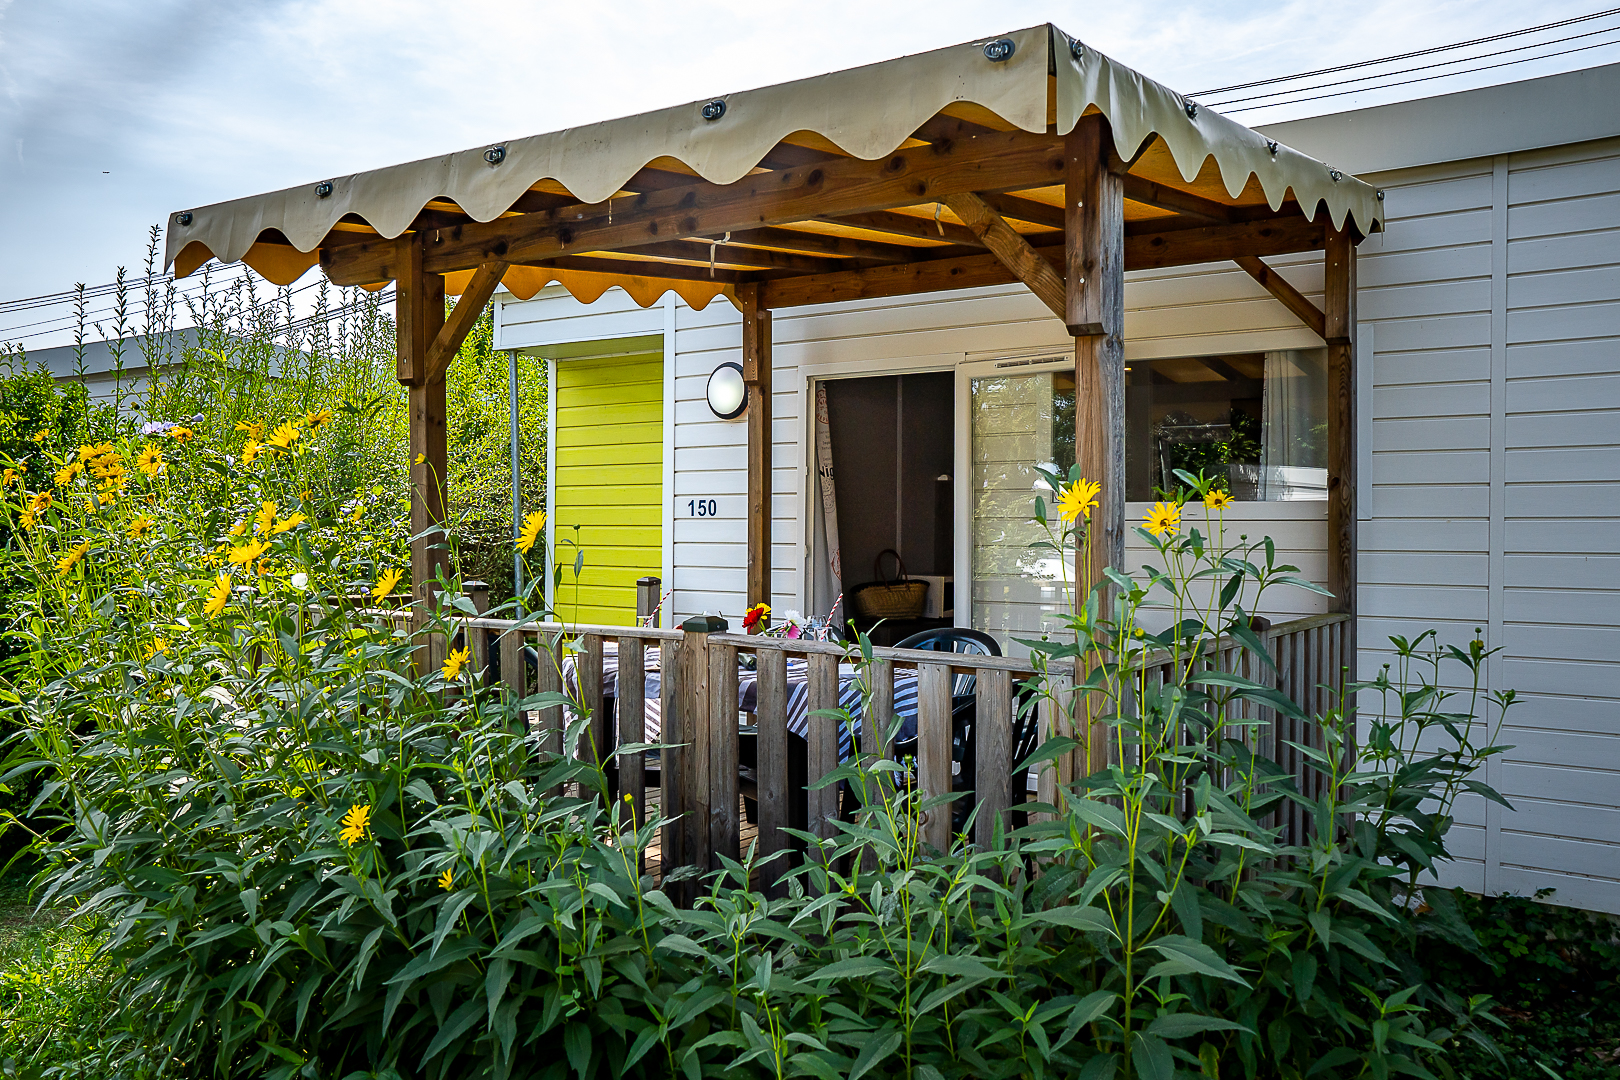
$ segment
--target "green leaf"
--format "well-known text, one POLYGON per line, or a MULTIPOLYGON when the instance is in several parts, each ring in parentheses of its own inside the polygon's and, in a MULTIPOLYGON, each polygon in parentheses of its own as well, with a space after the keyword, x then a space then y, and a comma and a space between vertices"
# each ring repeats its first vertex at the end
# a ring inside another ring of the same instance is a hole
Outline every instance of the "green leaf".
POLYGON ((1120 1059, 1119 1054, 1099 1054, 1089 1059, 1078 1075, 1077 1080, 1115 1080, 1118 1074, 1120 1059))
POLYGON ((483 1003, 476 999, 470 999, 462 1004, 448 1019, 430 1043, 421 1060, 421 1064, 425 1065, 463 1034, 477 1022, 483 1012, 483 1003))
POLYGON ((1165 1039, 1177 1039, 1214 1030, 1237 1030, 1253 1033, 1251 1029, 1242 1024, 1230 1020, 1191 1013, 1167 1013, 1157 1017, 1147 1026, 1147 1032, 1165 1039))
POLYGON ((1155 1035, 1143 1032, 1133 1032, 1134 1047, 1132 1058, 1132 1065, 1140 1080, 1174 1080, 1174 1059, 1169 1047, 1163 1040, 1155 1035))
POLYGON ((1146 947, 1158 952, 1167 958, 1148 973, 1149 979, 1157 975, 1195 973, 1231 981, 1243 986, 1249 985, 1243 977, 1205 943, 1180 935, 1169 935, 1149 943, 1146 947))
POLYGON ((857 1058, 847 1080, 857 1080, 868 1071, 892 1055, 902 1041, 903 1033, 896 1030, 874 1037, 868 1037, 857 1058))
POLYGON ((581 1021, 570 1021, 565 1029, 563 1038, 566 1055, 570 1064, 577 1075, 584 1078, 592 1056, 592 1041, 589 1027, 581 1021))
POLYGON ((919 970, 933 974, 960 977, 980 981, 1007 977, 1003 972, 987 964, 978 957, 962 954, 937 954, 921 964, 919 970))
POLYGON ((1089 932, 1101 932, 1118 939, 1112 919, 1104 912, 1094 907, 1073 905, 1040 911, 1032 917, 1032 921, 1068 927, 1089 932))
POLYGON ((835 962, 818 971, 803 977, 808 980, 820 980, 846 978, 857 978, 893 974, 895 970, 892 965, 873 957, 862 956, 835 962))

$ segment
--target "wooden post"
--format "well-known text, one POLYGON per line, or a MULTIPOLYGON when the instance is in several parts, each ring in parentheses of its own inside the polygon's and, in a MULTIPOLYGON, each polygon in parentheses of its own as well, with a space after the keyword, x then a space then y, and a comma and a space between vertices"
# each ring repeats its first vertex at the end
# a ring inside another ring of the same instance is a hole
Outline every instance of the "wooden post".
POLYGON ((1076 457, 1082 476, 1102 484, 1099 508, 1092 513, 1088 542, 1077 555, 1077 581, 1081 598, 1102 578, 1103 567, 1123 565, 1125 529, 1123 318, 1124 251, 1123 180, 1107 167, 1112 138, 1103 116, 1083 117, 1066 138, 1065 259, 1066 326, 1076 342, 1076 457))
MULTIPOLYGON (((713 863, 710 820, 712 807, 711 742, 713 730, 709 634, 726 632, 728 626, 725 620, 710 615, 687 619, 682 625, 680 705, 681 719, 680 783, 682 798, 679 806, 664 809, 666 814, 681 814, 682 852, 684 862, 707 872, 713 863)), ((695 890, 688 888, 684 895, 696 895, 695 890)))
MULTIPOLYGON (((445 560, 442 535, 431 530, 445 518, 445 480, 447 465, 446 410, 443 380, 428 380, 428 354, 445 321, 445 289, 443 276, 423 270, 423 247, 418 234, 408 233, 395 240, 396 274, 397 378, 408 387, 411 500, 411 577, 417 624, 420 628, 433 599, 431 583, 445 560)), ((426 672, 443 662, 444 641, 435 639, 417 653, 417 664, 426 672)))
POLYGON ((709 649, 710 732, 709 743, 711 789, 708 824, 711 862, 708 869, 722 869, 721 856, 736 861, 739 857, 739 742, 738 737, 739 689, 736 646, 711 645, 709 649))
POLYGON ((736 293, 742 313, 743 375, 747 393, 746 416, 748 446, 747 545, 746 597, 748 606, 771 601, 771 522, 772 452, 771 398, 772 390, 771 312, 760 306, 758 283, 738 285, 736 293))
POLYGON ((1356 419, 1355 327, 1356 309, 1355 237, 1349 232, 1328 229, 1324 254, 1324 337, 1327 343, 1328 405, 1328 524, 1329 586, 1334 594, 1334 611, 1355 613, 1357 579, 1356 552, 1357 509, 1355 501, 1356 419))
MULTIPOLYGON (((1347 218, 1343 232, 1329 228, 1324 245, 1324 337, 1327 342, 1328 406, 1328 526, 1329 586, 1334 594, 1334 610, 1351 616, 1339 630, 1331 671, 1323 671, 1323 680, 1338 690, 1356 678, 1358 661, 1357 593, 1358 510, 1356 500, 1357 425, 1356 326, 1356 238, 1351 231, 1352 223, 1347 218)), ((1352 762, 1357 752, 1354 739, 1355 725, 1350 723, 1351 741, 1345 752, 1352 762)), ((1342 699, 1347 712, 1355 707, 1353 699, 1342 699)))
MULTIPOLYGON (((1109 168, 1112 134, 1103 116, 1082 117, 1065 140, 1065 245, 1066 327, 1076 340, 1076 458, 1082 476, 1100 484, 1099 506, 1092 511, 1085 542, 1076 553, 1076 602, 1083 605, 1092 588, 1104 581, 1103 568, 1124 566, 1126 479, 1125 454, 1123 333, 1124 291, 1123 179, 1109 168)), ((1084 754, 1093 764, 1105 755, 1111 729, 1091 716, 1105 705, 1101 694, 1075 698, 1077 736, 1092 749, 1084 754)), ((1076 683, 1087 676, 1088 658, 1076 658, 1076 683)), ((1071 765, 1073 773, 1084 776, 1089 770, 1071 765)))

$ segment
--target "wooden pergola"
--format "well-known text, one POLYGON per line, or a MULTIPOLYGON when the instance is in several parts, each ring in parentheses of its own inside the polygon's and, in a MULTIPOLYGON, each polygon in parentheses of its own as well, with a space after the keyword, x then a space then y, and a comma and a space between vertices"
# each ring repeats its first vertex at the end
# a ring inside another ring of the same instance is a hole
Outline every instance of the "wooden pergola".
POLYGON ((177 213, 169 221, 168 259, 183 276, 211 258, 245 261, 273 282, 291 282, 316 263, 334 284, 396 287, 399 380, 409 387, 413 498, 412 578, 422 599, 444 554, 431 535, 444 516, 446 461, 445 373, 460 344, 499 285, 523 298, 556 281, 587 302, 616 284, 645 306, 672 289, 697 308, 723 295, 741 310, 748 445, 748 603, 770 600, 771 312, 785 308, 1022 282, 1061 320, 1075 341, 1077 461, 1104 491, 1090 539, 1090 566, 1121 565, 1124 553, 1124 276, 1126 271, 1233 260, 1326 342, 1329 369, 1328 546, 1336 610, 1352 612, 1355 594, 1354 419, 1355 245, 1382 224, 1379 197, 1368 185, 1197 105, 1045 24, 996 38, 802 81, 177 213), (1315 251, 1324 258, 1325 300, 1320 309, 1262 260, 1315 251), (447 319, 446 293, 462 297, 447 319))

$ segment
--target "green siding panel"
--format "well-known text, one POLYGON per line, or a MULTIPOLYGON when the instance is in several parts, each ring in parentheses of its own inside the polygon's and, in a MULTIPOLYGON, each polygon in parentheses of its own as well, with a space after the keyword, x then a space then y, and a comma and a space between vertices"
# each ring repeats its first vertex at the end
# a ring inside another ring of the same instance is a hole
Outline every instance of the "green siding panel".
POLYGON ((563 581, 553 605, 565 621, 592 624, 633 625, 635 613, 635 581, 642 576, 662 576, 663 462, 663 356, 657 353, 605 359, 562 360, 557 363, 556 418, 553 465, 556 560, 564 569, 563 581), (577 548, 563 541, 576 539, 574 525, 580 526, 576 540, 584 553, 584 568, 576 591, 572 569, 577 548))

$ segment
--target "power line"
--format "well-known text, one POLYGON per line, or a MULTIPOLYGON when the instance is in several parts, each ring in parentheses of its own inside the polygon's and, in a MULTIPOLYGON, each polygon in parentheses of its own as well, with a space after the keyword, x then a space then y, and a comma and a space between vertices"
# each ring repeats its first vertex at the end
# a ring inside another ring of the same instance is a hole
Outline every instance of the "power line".
POLYGON ((1599 12, 1451 44, 1403 53, 1376 59, 1361 61, 1294 74, 1199 91, 1189 96, 1200 97, 1247 89, 1258 86, 1292 81, 1435 54, 1582 23, 1620 13, 1620 8, 1611 8, 1599 12))
MULTIPOLYGON (((1520 45, 1506 49, 1388 71, 1304 87, 1280 90, 1243 97, 1206 102, 1207 107, 1217 108, 1245 102, 1368 81, 1458 64, 1468 63, 1530 49, 1535 49, 1614 32, 1620 28, 1611 26, 1551 40, 1520 45)), ((1544 58, 1537 56, 1522 58, 1528 60, 1544 58)), ((1466 74, 1466 70, 1444 74, 1466 74)), ((1554 53, 1547 56, 1563 54, 1554 53)), ((1468 70, 1484 70, 1477 68, 1468 70)))
MULTIPOLYGON (((1620 38, 1550 53, 1527 57, 1451 72, 1447 72, 1405 80, 1280 101, 1273 101, 1226 111, 1233 113, 1238 113, 1277 106, 1296 104, 1353 94, 1369 92, 1443 78, 1453 77, 1532 61, 1577 53, 1620 43, 1620 38)), ((1300 88, 1306 90, 1315 88, 1300 88)))

